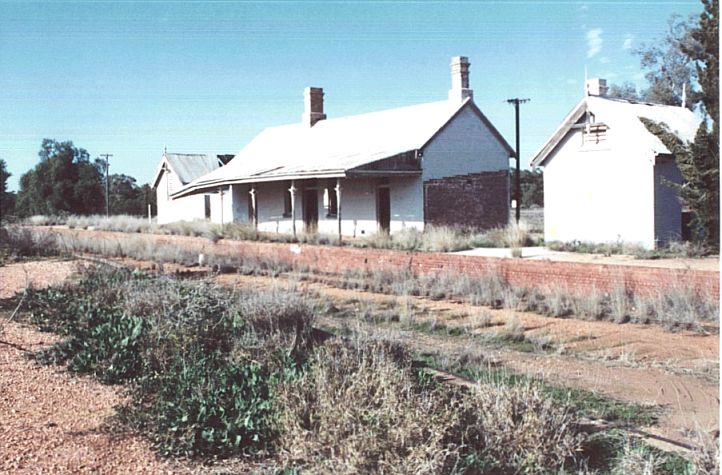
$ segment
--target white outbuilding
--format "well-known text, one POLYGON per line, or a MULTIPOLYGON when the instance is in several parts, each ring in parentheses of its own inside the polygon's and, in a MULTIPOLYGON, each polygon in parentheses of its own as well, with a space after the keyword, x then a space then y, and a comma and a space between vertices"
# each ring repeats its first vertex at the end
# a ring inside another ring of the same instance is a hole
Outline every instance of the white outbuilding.
POLYGON ((215 190, 178 199, 173 199, 172 195, 194 180, 223 166, 229 156, 222 155, 188 154, 164 152, 151 182, 156 193, 157 203, 157 220, 159 224, 164 224, 177 221, 208 220, 221 223, 223 212, 230 213, 231 207, 230 199, 223 203, 221 190, 215 190))
POLYGON ((544 227, 545 241, 606 243, 621 242, 640 245, 648 249, 683 236, 683 209, 676 192, 669 184, 683 182, 674 158, 660 139, 646 129, 640 118, 664 123, 682 140, 692 142, 701 120, 688 108, 631 101, 606 97, 606 80, 594 79, 587 82, 587 93, 532 159, 531 166, 544 168, 544 227))
POLYGON ((380 231, 393 232, 406 228, 422 229, 427 224, 461 226, 485 229, 504 225, 508 222, 509 188, 508 158, 514 153, 508 144, 474 102, 469 83, 469 60, 465 57, 454 57, 451 64, 452 84, 447 100, 351 116, 327 119, 324 109, 324 91, 320 88, 306 88, 305 93, 305 111, 299 123, 265 129, 238 153, 229 164, 194 180, 171 196, 173 200, 224 189, 233 201, 227 221, 252 223, 261 231, 292 233, 303 231, 356 236, 369 235, 380 231))

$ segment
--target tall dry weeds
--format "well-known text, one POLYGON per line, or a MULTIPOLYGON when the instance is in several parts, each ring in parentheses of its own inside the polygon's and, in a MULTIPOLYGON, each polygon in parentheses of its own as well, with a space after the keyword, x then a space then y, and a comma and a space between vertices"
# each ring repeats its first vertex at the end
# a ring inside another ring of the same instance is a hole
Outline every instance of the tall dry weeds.
POLYGON ((507 386, 488 382, 466 390, 418 380, 413 371, 409 357, 397 346, 377 341, 356 341, 354 347, 338 342, 328 343, 311 357, 308 373, 284 382, 277 389, 276 398, 280 412, 278 419, 280 457, 285 465, 300 468, 307 473, 388 473, 392 474, 485 473, 546 473, 558 471, 580 450, 581 438, 574 430, 574 415, 546 396, 535 383, 507 386))

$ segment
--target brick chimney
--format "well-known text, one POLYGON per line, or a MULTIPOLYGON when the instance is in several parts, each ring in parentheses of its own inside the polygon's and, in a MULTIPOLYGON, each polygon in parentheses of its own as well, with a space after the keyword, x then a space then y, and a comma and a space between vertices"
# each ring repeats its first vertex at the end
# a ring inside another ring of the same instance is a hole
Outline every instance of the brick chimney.
POLYGON ((454 101, 461 102, 468 98, 473 98, 473 92, 469 87, 469 70, 470 64, 468 58, 463 56, 457 56, 452 58, 451 65, 451 73, 452 81, 451 88, 449 91, 449 100, 454 101))
POLYGON ((305 109, 302 118, 302 123, 310 127, 319 121, 326 119, 326 114, 324 114, 324 108, 323 99, 324 93, 322 88, 314 87, 307 87, 304 91, 304 99, 305 109))
POLYGON ((592 96, 599 96, 603 97, 607 95, 608 88, 606 79, 595 78, 587 80, 586 85, 586 89, 587 95, 592 96))

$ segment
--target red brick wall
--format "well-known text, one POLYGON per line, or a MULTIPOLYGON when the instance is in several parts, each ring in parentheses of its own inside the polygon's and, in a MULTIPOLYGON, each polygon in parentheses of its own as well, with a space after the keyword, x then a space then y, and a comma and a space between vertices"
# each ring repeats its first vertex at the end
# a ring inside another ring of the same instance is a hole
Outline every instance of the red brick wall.
POLYGON ((434 225, 458 226, 482 229, 488 229, 506 225, 508 221, 509 205, 509 191, 508 170, 494 172, 485 172, 430 180, 424 183, 424 214, 426 223, 434 225))
MULTIPOLYGON (((652 294, 676 286, 690 286, 709 293, 714 299, 719 299, 720 280, 718 271, 710 271, 639 266, 497 258, 425 252, 410 252, 346 247, 221 240, 214 244, 207 239, 178 236, 144 235, 155 241, 156 245, 168 243, 186 247, 199 252, 213 252, 220 255, 257 257, 275 260, 327 273, 338 274, 347 270, 400 269, 408 269, 417 274, 444 272, 462 273, 471 276, 480 276, 487 272, 500 273, 511 285, 535 288, 552 284, 565 286, 572 290, 584 292, 594 289, 600 292, 610 291, 623 283, 628 291, 637 294, 652 294)), ((108 233, 117 239, 128 238, 138 238, 138 234, 108 233)), ((63 230, 68 233, 93 233, 94 231, 63 230)))

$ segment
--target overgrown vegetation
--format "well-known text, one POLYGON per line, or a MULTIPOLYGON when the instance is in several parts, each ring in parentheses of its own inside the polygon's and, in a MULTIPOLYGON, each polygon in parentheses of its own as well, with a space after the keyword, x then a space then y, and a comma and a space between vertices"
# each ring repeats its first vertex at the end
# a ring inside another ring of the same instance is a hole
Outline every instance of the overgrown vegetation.
POLYGON ((638 259, 650 259, 673 258, 683 257, 686 258, 697 258, 706 256, 712 254, 714 250, 706 246, 703 242, 695 241, 671 241, 653 250, 646 249, 638 244, 632 244, 621 241, 616 242, 598 243, 579 241, 565 242, 553 241, 545 244, 549 249, 557 251, 582 253, 589 254, 599 254, 607 256, 618 255, 625 255, 632 256, 638 259))
POLYGON ((161 225, 140 217, 123 215, 107 217, 98 215, 84 216, 55 216, 35 215, 26 219, 26 224, 37 226, 49 226, 66 225, 72 229, 85 229, 131 233, 144 233, 204 237, 214 242, 223 239, 316 244, 347 245, 358 247, 415 251, 449 252, 470 249, 476 247, 515 247, 536 245, 538 243, 531 236, 528 228, 523 222, 519 225, 514 224, 480 233, 472 229, 454 228, 442 226, 427 226, 423 232, 412 227, 393 234, 378 233, 364 238, 347 238, 340 242, 337 235, 297 233, 295 238, 290 234, 265 232, 255 230, 250 223, 229 223, 222 225, 203 220, 175 222, 161 225))
POLYGON ((364 270, 347 270, 342 276, 336 277, 318 275, 313 269, 302 267, 275 257, 249 254, 233 255, 215 252, 211 245, 198 244, 178 246, 168 242, 159 243, 142 235, 128 235, 119 239, 51 232, 42 229, 8 228, 8 234, 18 236, 18 245, 30 252, 91 253, 111 257, 128 257, 155 262, 160 266, 166 263, 197 265, 201 253, 206 265, 220 271, 274 275, 289 271, 300 272, 308 279, 321 280, 342 288, 357 289, 389 294, 415 296, 465 301, 473 305, 533 312, 554 317, 573 317, 595 320, 609 320, 621 323, 658 323, 669 329, 688 329, 703 331, 705 322, 717 321, 719 309, 718 302, 692 283, 680 281, 671 286, 660 287, 655 293, 646 295, 632 295, 622 281, 610 291, 577 291, 551 283, 543 287, 530 288, 511 285, 492 267, 480 276, 471 276, 454 272, 444 272, 417 275, 408 270, 392 270, 381 268, 368 268, 364 270))
MULTIPOLYGON (((619 450, 599 453, 600 443, 579 429, 578 418, 593 408, 608 417, 638 422, 643 410, 632 413, 601 398, 587 401, 588 395, 553 389, 533 379, 490 373, 469 390, 441 384, 416 367, 403 347, 356 334, 323 342, 314 338, 312 319, 329 305, 288 287, 266 291, 219 288, 207 281, 182 281, 106 266, 88 268, 76 281, 42 290, 29 289, 24 302, 24 320, 66 337, 60 342, 32 356, 42 363, 64 363, 73 371, 92 374, 105 383, 126 385, 131 399, 121 410, 121 420, 145 433, 163 454, 199 457, 251 456, 257 464, 283 468, 288 472, 379 473, 581 473, 593 467, 618 467, 619 450)), ((693 463, 681 460, 685 472, 662 469, 656 473, 692 473, 693 463)), ((459 368, 472 368, 468 362, 459 362, 459 368)), ((710 462, 700 453, 700 464, 710 462)))
POLYGON ((268 450, 275 433, 271 390, 276 381, 288 377, 304 364, 310 345, 311 323, 316 311, 312 303, 291 290, 227 292, 206 282, 183 282, 109 267, 92 267, 78 282, 41 290, 30 290, 26 299, 28 307, 27 322, 65 335, 66 339, 33 356, 41 362, 64 363, 73 371, 92 374, 106 384, 128 383, 133 401, 123 410, 124 420, 150 435, 162 453, 192 456, 252 454, 268 450))
POLYGON ((458 355, 444 355, 437 353, 423 355, 423 359, 430 367, 445 371, 480 384, 490 384, 500 387, 507 387, 526 386, 534 383, 543 394, 562 406, 573 408, 577 415, 583 417, 591 419, 600 419, 625 425, 642 426, 653 425, 658 417, 658 409, 652 406, 648 406, 610 399, 593 392, 577 389, 559 387, 539 382, 528 376, 511 372, 506 369, 492 366, 482 352, 469 351, 458 355))
POLYGON ((59 251, 57 247, 56 240, 57 236, 51 233, 38 233, 30 229, 24 227, 10 226, 0 226, 0 265, 9 260, 34 256, 35 257, 53 255, 57 255, 59 251))
POLYGON ((475 386, 470 390, 438 385, 414 371, 409 357, 401 348, 381 342, 357 342, 354 348, 339 344, 328 345, 316 354, 311 369, 304 377, 283 386, 280 391, 284 409, 282 416, 286 462, 303 468, 311 461, 315 470, 354 473, 545 473, 576 465, 575 459, 584 436, 573 429, 574 414, 565 406, 556 404, 540 392, 536 384, 512 387, 489 384, 475 386))
POLYGON ((509 285, 493 268, 480 277, 472 277, 451 272, 423 275, 416 275, 409 271, 374 269, 361 271, 347 271, 343 279, 335 284, 344 287, 398 295, 424 296, 436 299, 450 299, 468 302, 472 305, 532 312, 555 317, 571 316, 594 320, 610 320, 619 323, 633 322, 638 323, 656 322, 670 329, 681 328, 701 330, 704 322, 717 321, 719 309, 718 304, 712 297, 684 282, 680 282, 670 288, 660 288, 656 294, 642 296, 629 293, 622 282, 610 292, 577 292, 555 285, 533 289, 509 285))
POLYGON ((93 266, 76 282, 28 293, 26 321, 65 335, 66 339, 32 356, 45 363, 66 363, 71 370, 94 375, 105 383, 127 383, 132 401, 122 410, 123 420, 149 435, 161 453, 194 456, 253 455, 259 457, 277 456, 286 466, 321 471, 332 468, 339 473, 377 472, 414 473, 425 466, 430 473, 457 473, 492 470, 498 473, 540 473, 574 464, 583 435, 573 429, 574 412, 543 397, 534 384, 507 388, 486 385, 467 392, 436 384, 417 373, 404 349, 384 342, 335 340, 324 345, 313 344, 311 321, 317 310, 312 301, 290 290, 228 292, 205 282, 183 282, 120 269, 93 266))

